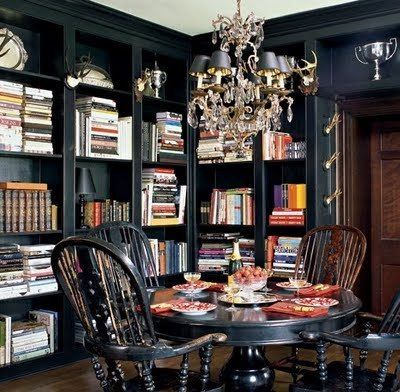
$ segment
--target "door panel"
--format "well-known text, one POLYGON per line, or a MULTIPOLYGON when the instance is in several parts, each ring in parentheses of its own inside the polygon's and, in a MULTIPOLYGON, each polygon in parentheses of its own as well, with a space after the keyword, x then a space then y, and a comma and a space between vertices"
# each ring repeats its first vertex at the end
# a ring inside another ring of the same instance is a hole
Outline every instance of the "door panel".
POLYGON ((372 304, 374 313, 384 313, 392 297, 400 286, 400 121, 383 121, 373 124, 371 135, 371 210, 371 239, 372 247, 371 251, 372 293, 372 304))

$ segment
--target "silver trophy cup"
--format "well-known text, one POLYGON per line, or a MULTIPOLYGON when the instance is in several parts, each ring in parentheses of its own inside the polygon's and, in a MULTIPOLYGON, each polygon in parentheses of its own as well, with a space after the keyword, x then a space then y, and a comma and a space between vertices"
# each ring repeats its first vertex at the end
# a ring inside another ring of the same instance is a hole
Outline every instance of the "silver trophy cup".
POLYGON ((157 61, 155 61, 154 71, 153 69, 151 72, 151 84, 154 90, 155 94, 155 98, 160 98, 159 94, 159 90, 167 80, 167 75, 165 72, 160 70, 158 66, 157 61))
POLYGON ((373 80, 381 80, 380 69, 380 65, 388 60, 393 57, 397 49, 397 38, 392 38, 387 42, 377 42, 366 44, 362 46, 357 46, 355 49, 355 55, 358 61, 364 64, 375 64, 375 74, 373 80))

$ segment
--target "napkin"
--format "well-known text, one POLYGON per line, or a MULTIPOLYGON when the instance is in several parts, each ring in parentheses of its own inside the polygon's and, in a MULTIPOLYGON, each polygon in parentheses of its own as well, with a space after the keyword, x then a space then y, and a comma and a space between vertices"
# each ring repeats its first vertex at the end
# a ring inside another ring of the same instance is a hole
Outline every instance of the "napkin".
POLYGON ((221 283, 211 283, 209 287, 206 289, 207 291, 218 292, 224 292, 224 290, 225 284, 221 283))
POLYGON ((324 308, 304 306, 299 305, 287 302, 279 302, 267 307, 263 307, 262 310, 267 313, 279 313, 291 315, 299 317, 318 317, 327 315, 329 310, 328 308, 324 308))
POLYGON ((301 289, 299 290, 299 294, 300 296, 313 297, 317 297, 322 296, 333 293, 340 289, 340 285, 336 285, 318 284, 319 285, 315 285, 308 288, 301 289))

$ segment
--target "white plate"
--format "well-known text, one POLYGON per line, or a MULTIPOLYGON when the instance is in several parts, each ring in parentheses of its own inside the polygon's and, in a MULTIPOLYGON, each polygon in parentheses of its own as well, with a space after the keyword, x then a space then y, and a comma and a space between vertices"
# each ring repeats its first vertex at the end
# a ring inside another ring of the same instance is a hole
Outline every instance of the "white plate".
MULTIPOLYGON (((261 305, 276 302, 278 301, 278 298, 274 295, 267 294, 263 295, 264 294, 255 293, 252 297, 252 298, 247 299, 243 295, 243 293, 238 293, 240 294, 235 295, 235 305, 261 305)), ((232 297, 233 296, 226 294, 219 296, 218 300, 222 302, 228 304, 233 304, 232 297)))
POLYGON ((289 283, 291 282, 279 282, 281 283, 276 283, 276 286, 283 289, 290 291, 295 291, 300 290, 311 287, 313 284, 308 282, 303 286, 299 288, 295 287, 294 287, 289 283))
POLYGON ((28 56, 23 43, 21 39, 17 36, 13 34, 10 30, 6 28, 2 28, 0 31, 0 45, 7 41, 4 45, 0 52, 2 55, 0 58, 0 66, 2 67, 14 69, 19 70, 23 70, 26 62, 28 60, 28 56))
MULTIPOLYGON (((207 304, 209 305, 207 309, 198 309, 200 310, 192 309, 193 310, 181 308, 183 303, 178 304, 174 306, 170 306, 173 311, 181 313, 181 314, 195 316, 204 315, 211 311, 215 310, 217 306, 214 304, 207 304)), ((186 302, 184 303, 188 305, 191 304, 195 305, 200 303, 196 301, 197 302, 191 303, 193 302, 186 302)))
POLYGON ((291 301, 295 303, 302 306, 319 307, 328 307, 335 306, 339 304, 339 301, 335 299, 330 298, 318 297, 307 297, 305 298, 296 298, 291 301), (324 304, 318 303, 318 301, 326 302, 326 304, 324 304), (314 303, 309 301, 317 301, 314 303))
POLYGON ((201 287, 196 288, 192 290, 193 289, 183 289, 179 287, 183 285, 176 285, 172 287, 175 291, 178 291, 184 294, 195 294, 199 293, 208 288, 207 284, 201 287))

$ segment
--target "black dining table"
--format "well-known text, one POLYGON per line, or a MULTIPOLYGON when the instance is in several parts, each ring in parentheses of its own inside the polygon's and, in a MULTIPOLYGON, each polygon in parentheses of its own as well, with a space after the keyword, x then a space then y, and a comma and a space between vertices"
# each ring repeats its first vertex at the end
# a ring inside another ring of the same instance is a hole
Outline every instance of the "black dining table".
MULTIPOLYGON (((221 376, 227 391, 271 391, 275 375, 266 357, 265 346, 293 344, 302 342, 299 336, 300 331, 341 332, 348 330, 355 324, 357 311, 361 308, 361 301, 349 290, 341 289, 328 296, 338 300, 339 304, 330 308, 327 316, 307 318, 276 313, 266 313, 259 308, 238 306, 236 311, 232 312, 225 311, 228 306, 218 300, 221 293, 204 291, 194 300, 213 303, 217 305, 217 309, 200 316, 191 316, 171 311, 153 316, 156 331, 159 336, 170 340, 181 341, 190 340, 209 333, 223 333, 227 335, 227 339, 224 344, 233 347, 232 355, 221 371, 221 376)), ((151 304, 166 302, 183 296, 172 289, 162 289, 151 294, 151 304)), ((294 295, 286 291, 275 290, 271 293, 289 297, 294 295)))

